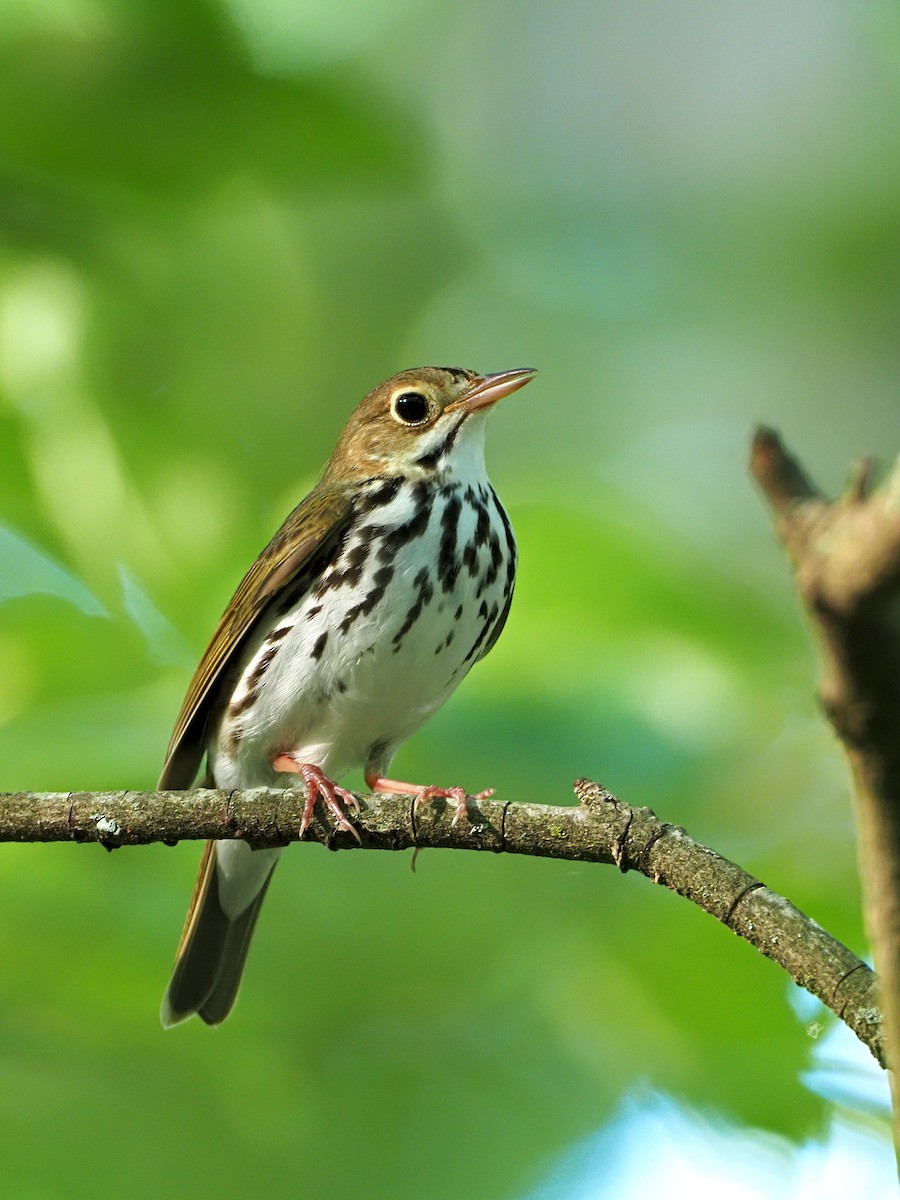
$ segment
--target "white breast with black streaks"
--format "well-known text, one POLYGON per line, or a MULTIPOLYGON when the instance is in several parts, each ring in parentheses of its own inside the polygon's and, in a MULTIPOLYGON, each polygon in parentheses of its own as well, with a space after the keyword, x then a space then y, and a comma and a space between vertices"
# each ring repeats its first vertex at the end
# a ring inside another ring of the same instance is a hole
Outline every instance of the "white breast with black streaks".
POLYGON ((369 481, 362 489, 346 537, 327 565, 286 612, 252 638, 241 657, 233 693, 209 742, 210 764, 218 787, 294 786, 297 776, 279 776, 270 765, 280 752, 314 764, 334 778, 358 766, 385 772, 395 749, 436 711, 490 644, 492 635, 503 620, 514 583, 516 552, 509 521, 487 479, 479 446, 465 445, 472 438, 484 438, 480 419, 437 470, 413 479, 394 476, 369 481))

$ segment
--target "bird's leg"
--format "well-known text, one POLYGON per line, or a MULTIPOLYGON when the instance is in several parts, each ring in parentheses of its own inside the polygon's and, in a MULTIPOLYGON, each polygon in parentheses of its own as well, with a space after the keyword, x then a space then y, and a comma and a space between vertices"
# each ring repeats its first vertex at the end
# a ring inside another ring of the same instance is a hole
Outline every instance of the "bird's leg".
POLYGON ((310 823, 316 801, 321 798, 333 816, 338 828, 349 832, 362 844, 358 832, 349 822, 341 806, 341 802, 359 812, 360 806, 354 794, 340 787, 332 780, 316 765, 297 761, 293 756, 287 753, 282 753, 273 759, 272 766, 277 772, 287 772, 299 774, 306 784, 307 796, 300 828, 300 836, 304 834, 310 823))
MULTIPOLYGON (((453 799, 456 807, 452 824, 456 825, 459 820, 467 815, 466 793, 463 787, 447 788, 414 784, 386 778, 371 770, 366 770, 365 781, 372 791, 414 796, 416 804, 435 798, 453 799)), ((472 796, 476 800, 487 799, 495 793, 491 787, 472 796)))

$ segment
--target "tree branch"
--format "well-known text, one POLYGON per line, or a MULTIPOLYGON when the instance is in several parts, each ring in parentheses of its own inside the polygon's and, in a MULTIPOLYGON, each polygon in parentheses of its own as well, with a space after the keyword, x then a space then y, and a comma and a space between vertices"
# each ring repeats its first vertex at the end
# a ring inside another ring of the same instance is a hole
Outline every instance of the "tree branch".
MULTIPOLYGON (((694 902, 778 964, 840 1017, 884 1064, 881 1021, 875 998, 876 980, 870 968, 792 904, 733 863, 688 836, 682 828, 660 821, 649 808, 634 808, 619 801, 598 784, 582 779, 574 785, 580 805, 565 807, 469 800, 469 822, 452 823, 453 806, 441 801, 415 805, 408 796, 359 796, 360 813, 352 818, 360 840, 335 828, 318 806, 306 837, 334 849, 448 848, 510 853, 617 865, 622 872, 634 870, 694 902)), ((19 793, 0 795, 0 842, 53 841, 98 842, 107 848, 186 839, 241 838, 257 846, 286 844, 297 839, 306 795, 299 789, 231 792, 199 789, 185 792, 19 793)))
MULTIPOLYGON (((882 982, 881 997, 889 1059, 900 1044, 900 459, 879 489, 872 489, 870 461, 862 459, 854 468, 844 497, 833 503, 820 493, 772 430, 760 429, 754 438, 750 468, 774 514, 776 529, 792 563, 796 586, 819 643, 822 663, 820 690, 823 705, 847 755, 853 777, 859 835, 859 857, 868 930, 882 982)), ((896 1070, 900 1063, 893 1058, 895 1141, 900 1152, 900 1108, 896 1070)))

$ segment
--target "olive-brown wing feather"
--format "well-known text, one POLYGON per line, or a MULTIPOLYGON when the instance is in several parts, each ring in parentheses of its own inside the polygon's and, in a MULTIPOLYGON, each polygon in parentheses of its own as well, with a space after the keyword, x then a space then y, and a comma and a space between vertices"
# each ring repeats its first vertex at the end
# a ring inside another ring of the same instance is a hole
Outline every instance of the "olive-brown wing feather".
POLYGON ((160 789, 190 788, 197 773, 204 751, 204 733, 207 716, 214 701, 217 684, 263 612, 304 567, 318 556, 328 554, 343 534, 352 510, 352 495, 347 488, 321 487, 311 492, 289 516, 248 571, 228 605, 195 672, 174 728, 159 784, 160 789))

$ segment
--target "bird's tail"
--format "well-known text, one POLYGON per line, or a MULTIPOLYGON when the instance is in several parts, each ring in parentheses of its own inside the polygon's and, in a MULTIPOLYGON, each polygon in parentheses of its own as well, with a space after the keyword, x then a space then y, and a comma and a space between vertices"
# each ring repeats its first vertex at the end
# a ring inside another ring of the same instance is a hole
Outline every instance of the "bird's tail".
POLYGON ((166 1029, 197 1013, 210 1026, 224 1021, 235 1001, 253 930, 281 849, 252 850, 246 843, 238 841, 208 841, 206 846, 172 974, 161 1008, 161 1023, 166 1029))

